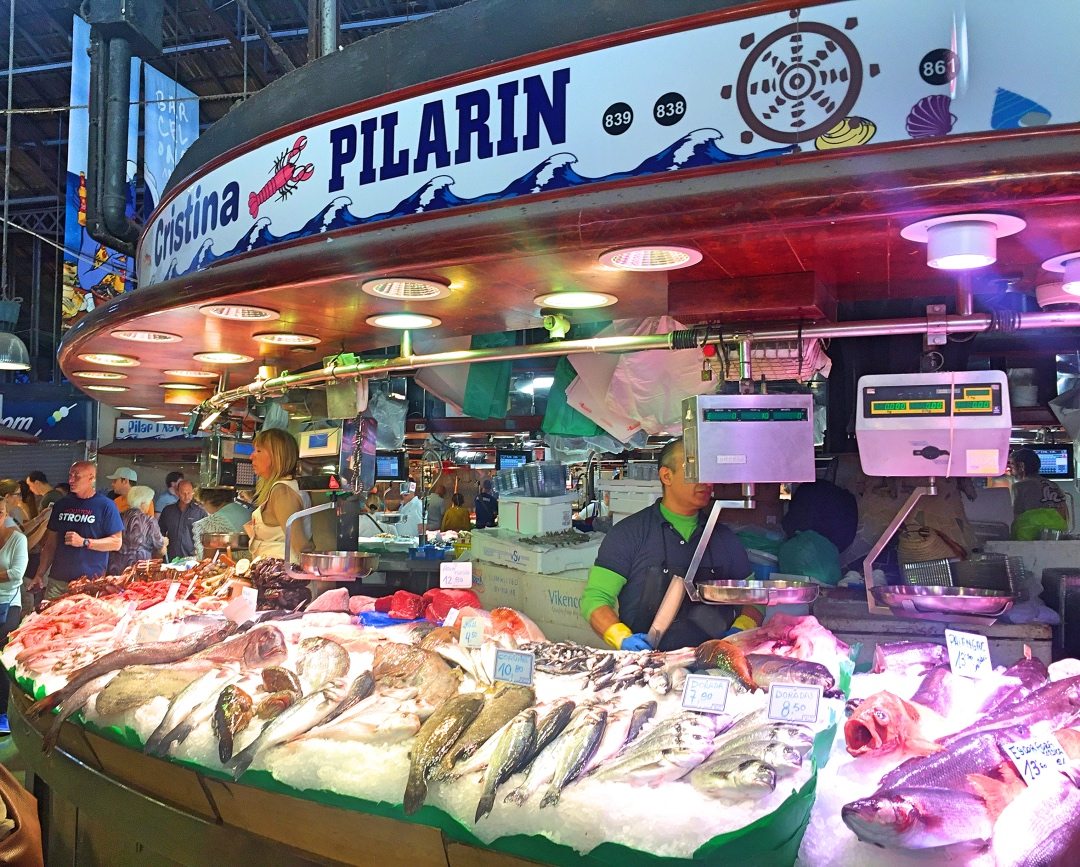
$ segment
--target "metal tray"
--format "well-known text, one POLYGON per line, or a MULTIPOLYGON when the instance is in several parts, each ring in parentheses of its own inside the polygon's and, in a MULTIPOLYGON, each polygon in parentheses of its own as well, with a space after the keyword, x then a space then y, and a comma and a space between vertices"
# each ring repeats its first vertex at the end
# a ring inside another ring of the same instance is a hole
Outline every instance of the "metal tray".
POLYGON ((693 592, 689 592, 692 600, 715 604, 754 604, 763 605, 794 604, 805 604, 816 600, 819 590, 819 585, 809 582, 776 580, 707 580, 693 583, 693 592))
POLYGON ((336 551, 332 552, 301 553, 299 565, 302 572, 318 580, 355 580, 366 577, 375 569, 378 563, 378 556, 373 554, 353 551, 336 551))
POLYGON ((898 616, 935 620, 954 620, 968 617, 991 621, 1004 614, 1011 609, 1017 597, 1008 593, 978 588, 926 586, 889 585, 872 587, 872 592, 876 601, 887 606, 898 616))

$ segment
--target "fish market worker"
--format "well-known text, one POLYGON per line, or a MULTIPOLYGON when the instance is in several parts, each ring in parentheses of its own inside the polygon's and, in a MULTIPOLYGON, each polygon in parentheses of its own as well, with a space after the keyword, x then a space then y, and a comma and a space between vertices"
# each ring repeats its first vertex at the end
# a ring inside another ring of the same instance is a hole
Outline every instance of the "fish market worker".
MULTIPOLYGON (((659 476, 664 491, 660 500, 614 525, 602 542, 580 602, 581 613, 595 632, 614 648, 625 650, 652 649, 646 636, 673 575, 685 575, 706 522, 713 486, 686 481, 684 444, 680 437, 664 446, 658 458, 659 476)), ((762 612, 754 606, 745 606, 737 613, 733 607, 693 603, 685 597, 677 616, 658 647, 662 650, 691 646, 760 624, 762 612)), ((718 523, 704 552, 697 576, 725 580, 744 580, 752 571, 745 549, 730 528, 718 523)))

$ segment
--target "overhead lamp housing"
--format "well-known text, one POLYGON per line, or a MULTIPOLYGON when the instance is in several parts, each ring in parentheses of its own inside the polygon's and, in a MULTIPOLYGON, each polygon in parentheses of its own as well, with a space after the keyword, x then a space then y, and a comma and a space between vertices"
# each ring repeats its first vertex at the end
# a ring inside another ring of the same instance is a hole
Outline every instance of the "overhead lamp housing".
POLYGON ((162 372, 168 376, 174 376, 181 380, 192 379, 218 379, 220 374, 213 371, 178 369, 167 369, 162 372))
POLYGON ((28 351, 24 343, 18 336, 11 332, 0 332, 0 370, 29 370, 31 366, 28 351))
POLYGON ((152 420, 158 420, 166 418, 163 414, 155 413, 141 413, 133 416, 133 417, 141 419, 152 420))
POLYGON ((131 356, 109 353, 85 353, 78 356, 79 359, 86 362, 108 366, 130 367, 139 366, 140 362, 137 358, 131 356))
POLYGON ((369 316, 366 320, 367 324, 380 328, 403 330, 432 328, 441 325, 441 320, 436 317, 420 314, 401 312, 403 313, 388 313, 369 316))
POLYGON ((221 351, 207 351, 194 354, 193 359, 207 363, 222 364, 234 364, 251 362, 254 358, 244 354, 221 351))
POLYGON ((208 386, 204 384, 179 382, 162 382, 158 384, 160 388, 182 391, 200 391, 207 390, 208 386))
POLYGON ((1026 221, 1010 215, 986 213, 971 213, 932 218, 905 226, 899 234, 907 240, 927 244, 927 263, 929 267, 944 270, 968 270, 993 264, 997 260, 996 243, 998 238, 1016 234, 1026 227, 1026 221))
POLYGON ((580 290, 569 290, 543 294, 535 297, 534 301, 539 307, 556 309, 575 310, 594 309, 612 305, 618 302, 617 296, 608 293, 580 290))
POLYGON ((137 406, 118 406, 114 408, 119 411, 130 412, 144 412, 149 408, 137 406))
POLYGON ((701 252, 693 248, 683 246, 666 244, 656 244, 624 247, 612 249, 604 252, 598 257, 602 265, 618 270, 643 272, 676 270, 692 266, 700 262, 703 257, 701 252))
POLYGON ((447 283, 437 280, 404 276, 388 276, 365 280, 361 285, 362 291, 376 297, 401 301, 430 301, 450 296, 450 288, 447 283))
POLYGON ((1080 251, 1060 255, 1046 261, 1041 265, 1045 270, 1063 274, 1061 289, 1067 295, 1080 296, 1080 251))
POLYGON ((119 372, 111 371, 85 370, 73 371, 72 376, 88 379, 97 380, 121 380, 127 378, 127 375, 119 372))
POLYGON ((121 340, 134 342, 157 343, 170 343, 179 342, 183 339, 181 335, 166 332, 147 330, 126 329, 112 330, 110 335, 121 340))
POLYGON ((129 390, 128 386, 113 385, 102 385, 90 385, 84 386, 84 389, 88 391, 109 392, 123 392, 129 390))
POLYGON ((253 338, 259 342, 273 345, 292 346, 306 346, 315 345, 321 342, 321 339, 315 336, 305 334, 286 332, 265 332, 253 334, 253 338))
POLYGON ((192 406, 197 406, 209 397, 209 392, 205 390, 199 391, 192 391, 180 389, 167 389, 165 390, 164 403, 171 405, 192 406))
POLYGON ((199 307, 200 313, 208 317, 235 321, 270 321, 278 319, 280 314, 277 310, 252 305, 236 304, 209 304, 199 307))

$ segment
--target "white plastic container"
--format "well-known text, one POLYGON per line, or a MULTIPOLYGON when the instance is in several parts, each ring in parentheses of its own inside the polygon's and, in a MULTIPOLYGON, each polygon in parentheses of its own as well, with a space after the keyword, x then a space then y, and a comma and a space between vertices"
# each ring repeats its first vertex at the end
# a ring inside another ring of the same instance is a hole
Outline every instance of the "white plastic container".
POLYGON ((499 501, 499 527, 527 536, 561 532, 570 528, 572 523, 572 508, 574 494, 552 497, 501 497, 499 501))
POLYGON ((608 506, 613 524, 651 505, 658 498, 662 496, 662 485, 660 481, 630 480, 603 480, 601 484, 603 501, 608 506))

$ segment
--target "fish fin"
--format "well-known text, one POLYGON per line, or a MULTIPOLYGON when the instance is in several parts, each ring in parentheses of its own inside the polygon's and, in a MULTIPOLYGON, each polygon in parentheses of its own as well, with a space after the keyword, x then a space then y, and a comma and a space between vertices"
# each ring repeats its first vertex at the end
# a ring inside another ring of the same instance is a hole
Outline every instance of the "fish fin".
POLYGON ((1080 767, 1074 764, 1067 766, 1061 771, 1075 787, 1080 788, 1080 767))
POLYGON ((512 790, 505 795, 503 801, 505 803, 512 803, 518 806, 524 805, 529 795, 528 791, 522 788, 518 788, 512 790))
POLYGON ((479 822, 479 820, 491 812, 493 808, 496 794, 494 786, 490 792, 486 791, 483 793, 478 803, 474 819, 474 823, 479 822))
POLYGON ((25 709, 24 716, 26 719, 31 721, 37 719, 46 713, 55 710, 61 699, 59 690, 34 702, 25 709))
POLYGON ((967 778, 968 784, 973 793, 982 799, 986 805, 991 821, 995 821, 1004 809, 1020 791, 1013 781, 1002 781, 986 775, 976 774, 968 774, 967 778))
POLYGON ((928 755, 942 751, 944 748, 940 744, 921 738, 912 738, 905 740, 904 744, 908 751, 924 755, 928 755))
POLYGON ((256 746, 258 742, 257 740, 233 757, 231 762, 232 768, 233 779, 238 781, 252 763, 256 754, 256 746))
POLYGON ((553 806, 558 804, 561 796, 561 790, 556 786, 551 786, 540 802, 540 809, 551 805, 553 806))
POLYGON ((427 783, 423 771, 414 764, 411 768, 403 799, 403 807, 405 815, 411 815, 417 812, 424 803, 427 793, 427 783))

